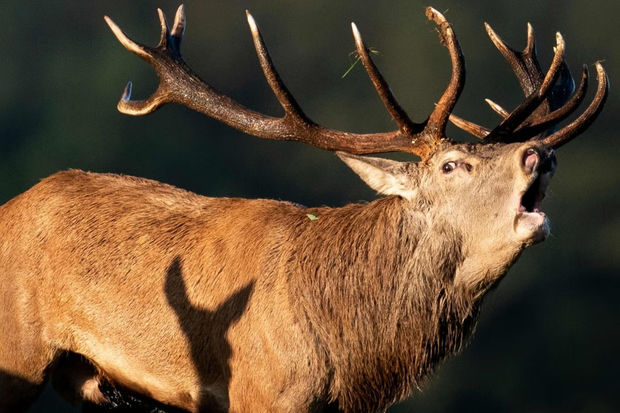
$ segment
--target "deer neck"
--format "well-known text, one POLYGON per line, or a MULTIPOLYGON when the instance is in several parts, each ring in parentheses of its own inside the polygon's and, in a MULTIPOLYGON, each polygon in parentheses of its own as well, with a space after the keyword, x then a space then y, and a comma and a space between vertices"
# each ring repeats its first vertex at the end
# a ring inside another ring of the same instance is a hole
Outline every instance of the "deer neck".
POLYGON ((351 205, 338 209, 318 209, 310 211, 319 219, 304 224, 290 257, 290 274, 296 274, 291 283, 293 301, 319 340, 333 374, 330 392, 345 410, 381 410, 391 403, 410 394, 421 378, 443 357, 458 350, 475 324, 478 302, 466 290, 453 284, 455 274, 465 258, 462 236, 446 223, 432 221, 422 207, 418 210, 399 197, 388 197, 363 205, 351 205))

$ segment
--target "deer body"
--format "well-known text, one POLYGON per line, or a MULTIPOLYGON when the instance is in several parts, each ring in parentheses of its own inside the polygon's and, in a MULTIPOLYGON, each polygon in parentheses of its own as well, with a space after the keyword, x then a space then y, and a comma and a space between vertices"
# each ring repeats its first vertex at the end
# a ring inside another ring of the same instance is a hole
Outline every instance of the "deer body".
POLYGON ((528 29, 528 43, 523 53, 509 49, 488 26, 490 37, 511 65, 527 98, 511 113, 492 103, 492 107, 505 119, 492 131, 450 114, 464 85, 463 57, 451 26, 437 10, 427 9, 449 51, 453 66, 450 83, 425 123, 416 124, 407 117, 370 58, 356 27, 352 25, 358 53, 388 111, 399 126, 397 131, 365 134, 335 131, 319 126, 305 116, 276 73, 253 17, 247 15, 261 66, 286 114, 281 118, 268 117, 243 107, 204 83, 181 59, 180 46, 186 19, 181 5, 170 30, 161 10, 162 36, 155 49, 134 43, 107 17, 108 24, 124 46, 153 65, 162 83, 146 101, 132 101, 130 83, 117 106, 122 112, 141 116, 168 102, 181 103, 256 136, 300 141, 338 152, 338 156, 373 189, 387 197, 365 204, 353 204, 338 208, 307 208, 287 202, 203 197, 163 184, 139 178, 72 171, 57 173, 0 207, 0 322, 5 332, 0 337, 0 412, 25 408, 49 375, 66 397, 101 404, 111 403, 103 387, 117 387, 184 410, 216 412, 379 412, 406 396, 443 357, 459 350, 474 326, 480 303, 491 287, 496 285, 525 247, 544 240, 549 232, 548 218, 539 208, 556 165, 555 149, 581 133, 599 113, 607 96, 608 80, 600 62, 597 66, 598 91, 582 115, 559 131, 554 126, 573 112, 584 98, 589 74, 585 68, 577 91, 563 59, 564 41, 558 33, 552 66, 544 76, 535 57, 532 28, 528 29), (479 144, 456 144, 444 135, 447 120, 483 139, 479 144), (420 162, 402 162, 354 155, 397 150, 417 154, 420 162))
POLYGON ((37 383, 46 367, 66 351, 82 355, 97 367, 97 372, 75 384, 80 396, 99 402, 104 397, 88 385, 105 379, 168 404, 194 411, 310 411, 323 408, 333 401, 346 411, 379 411, 407 394, 441 358, 459 349, 472 327, 484 292, 505 272, 524 245, 516 241, 493 252, 491 261, 475 255, 461 232, 436 206, 431 193, 409 200, 396 196, 338 208, 305 208, 288 202, 204 197, 146 179, 69 171, 55 174, 0 208, 2 289, 5 293, 3 323, 19 333, 2 343, 3 354, 16 363, 3 368, 37 383), (27 356, 34 350, 42 356, 31 366, 27 356), (456 281, 477 279, 476 283, 456 281))
POLYGON ((40 381, 36 376, 64 350, 81 354, 95 364, 107 379, 180 408, 243 411, 302 411, 343 395, 357 409, 379 408, 410 391, 412 385, 431 367, 431 360, 420 359, 425 346, 436 345, 436 359, 461 345, 461 321, 469 326, 478 303, 463 298, 463 308, 434 309, 439 293, 455 294, 446 290, 458 264, 462 263, 460 240, 452 234, 431 234, 430 217, 405 209, 401 198, 391 197, 363 205, 352 205, 339 209, 307 209, 285 202, 202 197, 151 181, 70 171, 52 176, 0 209, 3 236, 0 259, 4 296, 3 325, 21 332, 1 349, 15 361, 14 372, 27 373, 22 352, 37 349, 43 355, 29 380, 40 381), (435 332, 419 338, 420 323, 435 329, 450 316, 458 318, 453 336, 441 345, 435 332), (365 404, 352 396, 361 391, 394 393, 365 404), (390 382, 394 369, 408 370, 415 365, 405 383, 390 382), (445 249, 444 265, 423 261, 437 256, 433 248, 445 249), (381 390, 367 385, 372 378, 381 390), (319 218, 313 221, 305 215, 311 212, 319 218), (414 350, 409 340, 421 340, 414 350), (29 329, 16 328, 28 320, 29 329), (11 260, 16 256, 30 257, 22 260, 11 260), (419 243, 421 236, 432 242, 419 243), (374 366, 377 359, 387 364, 374 366))

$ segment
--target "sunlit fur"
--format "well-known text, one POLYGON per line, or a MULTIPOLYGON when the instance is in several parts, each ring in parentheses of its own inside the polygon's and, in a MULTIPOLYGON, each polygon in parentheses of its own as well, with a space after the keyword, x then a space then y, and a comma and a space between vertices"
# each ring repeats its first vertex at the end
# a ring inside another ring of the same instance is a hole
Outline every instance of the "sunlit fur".
MULTIPOLYGON (((190 411, 271 412, 314 412, 340 409, 346 412, 381 411, 410 393, 443 357, 460 349, 473 329, 480 304, 486 292, 504 275, 524 247, 535 242, 515 236, 516 203, 532 178, 521 162, 523 152, 530 144, 501 145, 446 145, 425 163, 405 163, 340 155, 367 183, 390 196, 364 204, 353 204, 340 208, 305 208, 285 201, 207 198, 149 180, 116 175, 69 171, 57 173, 0 207, 0 322, 4 332, 0 337, 0 411, 23 408, 60 360, 88 360, 94 367, 76 369, 76 393, 100 401, 97 383, 109 383, 190 411), (468 162, 473 168, 444 173, 441 166, 448 160, 468 162)), ((71 365, 64 364, 62 374, 71 373, 71 365)))

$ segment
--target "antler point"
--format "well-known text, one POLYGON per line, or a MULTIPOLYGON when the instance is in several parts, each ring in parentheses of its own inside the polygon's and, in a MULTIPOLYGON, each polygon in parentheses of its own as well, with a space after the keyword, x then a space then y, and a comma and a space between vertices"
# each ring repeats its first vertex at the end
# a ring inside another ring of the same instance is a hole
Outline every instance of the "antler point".
POLYGON ((246 17, 251 30, 254 34, 258 32, 258 27, 255 20, 248 10, 246 8, 246 17))
POLYGON ((495 31, 489 23, 485 22, 484 24, 488 35, 495 44, 496 40, 499 40, 499 37, 495 31))
POLYGON ((182 38, 185 32, 186 24, 186 16, 184 8, 184 4, 181 4, 178 8, 175 14, 172 31, 171 35, 180 38, 178 39, 182 38))
POLYGON ((426 9, 426 13, 429 14, 437 15, 441 15, 441 13, 436 9, 431 6, 428 6, 426 9))
POLYGON ((158 17, 159 17, 161 23, 165 22, 165 15, 162 9, 161 8, 157 8, 158 17))
POLYGON ((117 31, 120 31, 120 29, 116 24, 109 16, 105 15, 104 14, 104 19, 105 21, 116 36, 117 31))
POLYGON ((362 38, 360 33, 355 23, 353 22, 351 22, 352 34, 353 32, 354 39, 358 48, 363 48, 364 46, 362 38))
POLYGON ((120 43, 124 47, 128 50, 145 59, 147 59, 151 56, 144 49, 141 45, 137 43, 132 40, 114 23, 112 19, 107 16, 104 16, 104 19, 115 36, 120 43))
POLYGON ((443 14, 434 8, 430 6, 426 8, 426 15, 428 19, 433 21, 438 25, 442 24, 447 23, 447 21, 443 14))
POLYGON ((161 8, 157 8, 157 11, 160 22, 161 27, 161 31, 160 40, 157 46, 158 47, 166 47, 168 41, 169 29, 166 17, 164 13, 161 8))
POLYGON ((131 99, 132 89, 132 82, 130 81, 129 80, 123 91, 121 98, 122 101, 128 101, 131 99))

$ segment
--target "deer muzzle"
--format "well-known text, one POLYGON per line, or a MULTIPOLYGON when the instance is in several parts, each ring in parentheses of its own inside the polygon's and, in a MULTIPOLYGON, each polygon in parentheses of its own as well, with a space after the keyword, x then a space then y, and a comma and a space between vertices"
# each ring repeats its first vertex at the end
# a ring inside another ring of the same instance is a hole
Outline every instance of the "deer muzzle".
POLYGON ((549 221, 545 213, 541 210, 542 206, 542 202, 546 195, 546 191, 557 164, 555 153, 553 149, 541 147, 531 147, 524 150, 522 157, 522 166, 526 174, 530 176, 527 187, 523 191, 521 195, 515 219, 515 230, 521 241, 541 242, 549 235, 549 221))

